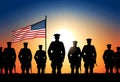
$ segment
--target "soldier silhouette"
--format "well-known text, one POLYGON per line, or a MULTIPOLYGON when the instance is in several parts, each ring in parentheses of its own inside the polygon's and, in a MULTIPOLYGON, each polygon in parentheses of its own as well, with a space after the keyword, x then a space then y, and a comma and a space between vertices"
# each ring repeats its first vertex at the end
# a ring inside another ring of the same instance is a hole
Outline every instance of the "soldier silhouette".
POLYGON ((3 74, 3 68, 4 62, 3 59, 4 61, 3 57, 4 59, 3 54, 2 47, 0 47, 0 74, 3 74))
POLYGON ((106 73, 109 73, 110 70, 110 73, 113 73, 114 61, 114 52, 115 51, 111 50, 111 44, 107 44, 107 48, 104 52, 103 54, 103 58, 105 65, 106 73))
POLYGON ((114 60, 115 64, 116 73, 119 73, 120 65, 120 47, 117 47, 117 51, 115 53, 115 57, 114 55, 115 61, 114 60))
POLYGON ((8 73, 12 74, 13 68, 15 67, 16 55, 15 49, 11 47, 12 43, 13 42, 7 42, 7 48, 5 48, 3 52, 4 58, 4 62, 5 74, 9 74, 8 73))
POLYGON ((94 64, 96 64, 96 56, 97 56, 95 47, 93 46, 95 45, 91 45, 91 40, 93 39, 89 38, 85 40, 87 40, 87 45, 84 45, 83 50, 82 48, 83 61, 84 61, 85 73, 88 74, 88 70, 90 69, 90 73, 92 74, 93 72, 94 64))
POLYGON ((80 48, 78 47, 77 46, 77 41, 73 41, 73 46, 69 49, 68 53, 68 57, 70 65, 71 70, 71 74, 74 74, 74 70, 75 70, 77 75, 79 72, 79 67, 81 70, 81 57, 82 57, 80 48))
POLYGON ((46 58, 46 53, 43 49, 42 51, 42 45, 39 45, 39 50, 36 51, 34 58, 36 62, 37 66, 38 74, 40 74, 42 70, 42 74, 44 74, 45 70, 46 62, 47 56, 46 58))
POLYGON ((59 41, 60 34, 54 34, 55 38, 55 41, 52 41, 48 49, 48 55, 51 61, 52 61, 51 64, 52 70, 52 74, 57 74, 55 73, 60 74, 61 74, 62 63, 63 63, 65 56, 65 50, 63 42, 59 41), (57 73, 56 71, 57 69, 57 73))
POLYGON ((26 42, 23 43, 24 47, 25 48, 21 48, 19 53, 18 56, 19 59, 21 64, 22 74, 26 74, 24 73, 29 74, 29 71, 31 68, 32 55, 31 51, 28 47, 28 43, 26 42))

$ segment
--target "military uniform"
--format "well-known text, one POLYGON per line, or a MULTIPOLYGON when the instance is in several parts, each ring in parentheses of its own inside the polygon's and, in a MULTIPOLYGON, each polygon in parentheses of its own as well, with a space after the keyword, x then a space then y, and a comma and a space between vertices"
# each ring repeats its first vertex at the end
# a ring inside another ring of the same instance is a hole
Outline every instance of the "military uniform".
POLYGON ((48 49, 48 53, 49 57, 52 62, 51 61, 52 73, 55 74, 56 73, 56 69, 57 69, 57 73, 60 74, 61 74, 62 63, 63 63, 65 55, 65 50, 63 42, 59 41, 59 38, 60 34, 56 34, 54 35, 55 37, 55 41, 52 41, 48 49))
POLYGON ((77 41, 73 41, 73 47, 70 48, 68 52, 68 57, 70 65, 71 70, 71 74, 74 74, 74 68, 76 72, 77 75, 79 73, 79 69, 81 66, 81 58, 82 56, 81 51, 79 47, 77 47, 77 41))
POLYGON ((109 73, 109 69, 110 69, 110 73, 113 73, 114 61, 114 52, 115 51, 111 50, 111 44, 107 44, 107 47, 108 49, 104 51, 103 56, 104 64, 105 62, 106 73, 109 73))
POLYGON ((88 44, 83 47, 82 52, 84 64, 85 69, 85 73, 88 73, 89 67, 90 69, 90 73, 93 73, 94 64, 96 63, 96 50, 94 46, 95 45, 91 45, 91 40, 93 39, 89 38, 88 37, 87 42, 88 44))
POLYGON ((42 45, 39 45, 39 50, 36 51, 34 58, 36 62, 38 71, 38 74, 40 74, 40 70, 42 70, 42 74, 44 74, 46 63, 46 58, 47 60, 46 53, 43 49, 42 51, 42 45))
POLYGON ((28 75, 29 71, 30 67, 31 68, 32 54, 30 49, 28 48, 27 47, 28 43, 26 42, 24 43, 22 44, 24 44, 24 48, 21 49, 18 56, 19 59, 21 64, 22 73, 25 74, 25 71, 28 75))
POLYGON ((15 65, 16 57, 16 53, 14 48, 11 48, 11 46, 12 42, 7 42, 7 45, 8 47, 4 49, 3 53, 4 57, 4 63, 5 73, 8 74, 10 70, 10 74, 12 74, 12 71, 15 65))

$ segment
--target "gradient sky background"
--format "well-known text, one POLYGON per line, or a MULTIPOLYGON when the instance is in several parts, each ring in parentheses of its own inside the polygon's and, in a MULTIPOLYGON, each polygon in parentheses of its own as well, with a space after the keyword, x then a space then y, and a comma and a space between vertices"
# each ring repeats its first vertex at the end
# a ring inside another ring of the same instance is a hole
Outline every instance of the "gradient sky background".
MULTIPOLYGON (((83 47, 86 43, 86 38, 92 38, 92 44, 95 45, 97 53, 97 61, 98 67, 96 66, 95 65, 94 72, 99 73, 103 73, 105 72, 104 63, 102 57, 103 53, 106 48, 106 44, 110 43, 112 44, 112 48, 115 52, 117 46, 120 46, 120 38, 119 40, 120 30, 120 1, 118 0, 11 0, 0 0, 0 46, 5 47, 6 47, 6 43, 7 41, 11 41, 12 38, 11 33, 12 30, 15 30, 25 26, 33 24, 43 19, 47 16, 47 48, 52 40, 54 40, 53 34, 55 33, 59 33, 62 35, 61 36, 60 40, 64 42, 66 50, 66 55, 62 70, 63 73, 70 73, 70 68, 67 56, 68 50, 72 45, 72 40, 76 40, 78 41, 78 45, 81 49, 81 51, 83 47)), ((32 50, 33 57, 34 57, 35 52, 38 48, 39 43, 44 45, 44 49, 45 51, 44 39, 42 38, 35 38, 37 39, 28 40, 20 41, 22 42, 13 43, 12 46, 16 51, 17 56, 19 51, 23 46, 22 43, 26 41, 30 43, 28 47, 32 50)), ((51 70, 49 58, 47 58, 46 71, 46 73, 51 73, 51 70)), ((34 60, 34 58, 32 61, 32 67, 33 73, 36 73, 36 64, 34 60)), ((18 59, 17 58, 16 64, 18 73, 21 73, 20 64, 18 59)), ((84 73, 83 62, 82 63, 82 73, 84 73)))

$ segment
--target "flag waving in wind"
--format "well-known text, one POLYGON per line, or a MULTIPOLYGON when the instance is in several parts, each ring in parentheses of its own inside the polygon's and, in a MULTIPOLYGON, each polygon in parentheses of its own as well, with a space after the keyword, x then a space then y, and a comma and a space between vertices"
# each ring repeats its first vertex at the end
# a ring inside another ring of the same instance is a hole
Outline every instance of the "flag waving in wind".
POLYGON ((31 25, 29 25, 23 28, 21 28, 17 30, 12 31, 12 37, 13 35, 12 39, 12 42, 16 42, 28 39, 39 38, 45 38, 46 34, 46 19, 45 19, 41 21, 31 25))

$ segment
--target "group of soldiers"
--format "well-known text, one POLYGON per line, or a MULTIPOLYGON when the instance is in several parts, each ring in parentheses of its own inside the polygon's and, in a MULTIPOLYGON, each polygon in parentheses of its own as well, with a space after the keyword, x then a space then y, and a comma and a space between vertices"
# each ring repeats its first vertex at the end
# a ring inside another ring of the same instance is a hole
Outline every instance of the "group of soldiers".
POLYGON ((104 64, 105 62, 106 73, 113 73, 113 70, 115 66, 116 72, 117 73, 119 73, 120 65, 120 47, 117 47, 116 50, 118 51, 114 52, 115 51, 111 49, 112 44, 111 46, 111 44, 107 44, 107 48, 104 52, 103 56, 104 64))
MULTIPOLYGON (((71 46, 67 54, 70 65, 71 70, 71 74, 79 74, 79 69, 81 72, 81 63, 82 59, 83 59, 85 71, 85 74, 91 73, 92 75, 94 67, 94 66, 96 63, 96 59, 97 55, 95 46, 90 44, 92 40, 91 38, 87 38, 87 43, 88 44, 84 45, 82 51, 77 45, 78 42, 77 41, 73 41, 73 46, 71 46)), ((64 43, 61 41, 59 41, 60 35, 61 34, 54 34, 55 39, 56 40, 51 42, 47 52, 48 52, 48 56, 51 62, 52 74, 61 74, 61 68, 62 68, 65 57, 65 50, 64 43)), ((5 74, 12 74, 13 68, 16 72, 16 67, 15 63, 16 59, 16 54, 15 49, 11 47, 11 42, 7 42, 7 46, 9 46, 2 51, 2 47, 0 47, 0 74, 4 73, 3 72, 3 68, 5 70, 5 74)), ((117 47, 117 52, 115 52, 112 50, 111 49, 111 44, 108 44, 107 47, 108 48, 104 51, 103 56, 104 64, 105 62, 106 73, 113 73, 113 69, 115 65, 117 74, 119 72, 120 62, 120 47, 117 47)), ((29 74, 30 68, 31 70, 32 55, 31 51, 28 47, 28 43, 26 42, 23 43, 24 47, 20 49, 20 51, 18 55, 19 60, 21 64, 22 75, 23 74, 29 74)), ((45 73, 46 61, 47 60, 46 51, 42 50, 43 45, 39 45, 39 50, 37 50, 34 56, 35 62, 36 60, 37 68, 37 73, 40 74, 40 73, 43 74, 45 73)))
MULTIPOLYGON (((13 42, 7 42, 7 46, 9 46, 2 51, 2 47, 0 47, 0 74, 3 74, 3 68, 5 72, 5 74, 13 74, 13 68, 16 73, 16 64, 15 66, 16 58, 16 54, 15 49, 11 47, 12 43, 13 42)), ((31 51, 28 47, 28 43, 26 42, 23 43, 24 47, 25 48, 21 48, 19 53, 18 56, 19 60, 21 64, 22 75, 23 74, 29 74, 30 72, 30 68, 32 72, 31 66, 32 64, 31 65, 32 59, 32 55, 31 51)), ((43 74, 45 70, 46 59, 47 57, 46 58, 46 53, 43 49, 42 51, 42 45, 39 45, 39 50, 36 51, 34 58, 36 61, 38 70, 38 74, 42 73, 43 74)))

